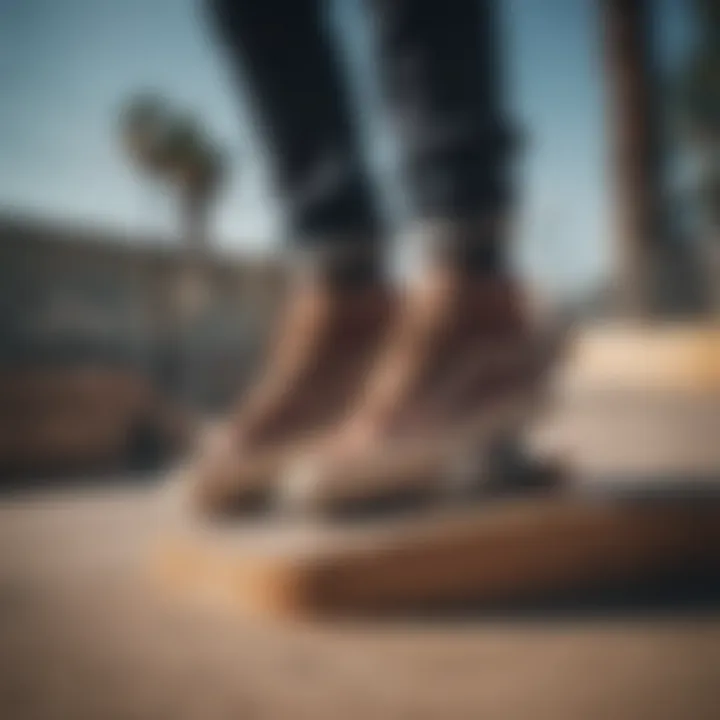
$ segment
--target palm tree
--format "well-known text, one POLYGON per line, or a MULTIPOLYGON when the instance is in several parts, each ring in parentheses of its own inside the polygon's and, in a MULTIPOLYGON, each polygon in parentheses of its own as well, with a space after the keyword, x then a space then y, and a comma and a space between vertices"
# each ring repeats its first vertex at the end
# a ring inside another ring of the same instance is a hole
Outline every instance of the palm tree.
POLYGON ((226 165, 224 156, 195 118, 175 111, 161 96, 144 94, 131 98, 122 111, 120 124, 122 144, 135 165, 150 177, 169 186, 175 193, 179 203, 184 250, 175 295, 176 321, 172 332, 178 344, 181 360, 181 391, 190 404, 200 404, 204 396, 202 343, 196 336, 209 302, 212 288, 206 277, 206 268, 203 256, 208 244, 208 230, 209 212, 225 176, 226 165))
POLYGON ((697 185, 695 191, 696 206, 702 218, 704 241, 710 273, 708 278, 718 308, 720 308, 720 42, 720 4, 715 0, 694 0, 697 25, 697 40, 681 72, 678 95, 682 135, 693 159, 697 172, 697 185))
POLYGON ((702 162, 705 177, 700 192, 707 210, 716 222, 720 225, 720 209, 717 184, 720 180, 720 106, 720 3, 708 0, 695 0, 694 4, 697 16, 698 38, 681 73, 679 92, 681 121, 684 136, 697 159, 702 162))
POLYGON ((138 168, 150 176, 169 185, 178 196, 182 221, 182 234, 188 248, 201 248, 207 243, 207 228, 210 208, 217 195, 225 175, 226 165, 224 156, 195 118, 175 111, 159 95, 143 94, 131 98, 121 113, 121 135, 123 144, 131 159, 138 168))
POLYGON ((716 145, 720 140, 720 46, 720 4, 706 0, 695 0, 694 7, 697 20, 697 40, 689 55, 681 76, 681 104, 686 126, 693 134, 695 140, 716 145))
POLYGON ((651 311, 655 301, 658 256, 662 254, 659 183, 661 174, 661 157, 658 144, 658 129, 655 98, 656 82, 653 71, 651 30, 652 0, 598 0, 604 31, 605 75, 608 87, 610 140, 612 153, 611 176, 614 184, 618 239, 616 271, 621 311, 633 315, 648 315, 651 311))

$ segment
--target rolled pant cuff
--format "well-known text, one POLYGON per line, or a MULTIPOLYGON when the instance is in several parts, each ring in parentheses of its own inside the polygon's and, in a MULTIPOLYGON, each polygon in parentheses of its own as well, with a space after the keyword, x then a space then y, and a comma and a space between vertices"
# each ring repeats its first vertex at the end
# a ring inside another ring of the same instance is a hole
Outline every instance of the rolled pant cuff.
POLYGON ((497 275, 506 273, 507 237, 508 220, 505 214, 489 214, 466 219, 457 219, 429 218, 419 222, 414 235, 421 248, 422 255, 426 264, 445 266, 473 274, 484 274, 497 275))
POLYGON ((370 235, 350 234, 306 238, 288 253, 289 268, 291 276, 300 280, 311 280, 341 287, 349 287, 362 286, 380 281, 382 275, 380 249, 377 239, 370 235))

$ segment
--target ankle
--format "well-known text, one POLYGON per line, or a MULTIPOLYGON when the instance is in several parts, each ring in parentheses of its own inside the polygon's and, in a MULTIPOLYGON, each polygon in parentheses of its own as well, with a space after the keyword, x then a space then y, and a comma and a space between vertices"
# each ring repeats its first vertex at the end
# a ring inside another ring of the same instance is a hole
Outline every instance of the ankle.
POLYGON ((382 262, 376 241, 369 238, 358 238, 352 237, 331 242, 316 243, 298 250, 291 257, 291 275, 296 281, 339 292, 370 289, 384 282, 382 267, 382 262))
POLYGON ((505 333, 522 331, 525 327, 527 314, 524 293, 515 279, 511 277, 480 274, 470 275, 454 267, 438 265, 429 268, 410 291, 411 301, 418 305, 423 304, 433 313, 446 317, 448 323, 467 328, 469 332, 505 333))
POLYGON ((497 212, 472 218, 462 219, 431 219, 423 221, 418 230, 419 239, 428 265, 445 268, 460 277, 476 278, 497 277, 504 276, 507 271, 507 219, 504 213, 497 212))

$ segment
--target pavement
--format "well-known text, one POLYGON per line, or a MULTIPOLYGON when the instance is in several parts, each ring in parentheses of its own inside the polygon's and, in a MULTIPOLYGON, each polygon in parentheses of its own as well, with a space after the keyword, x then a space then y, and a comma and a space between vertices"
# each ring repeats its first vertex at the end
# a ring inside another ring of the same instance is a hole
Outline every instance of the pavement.
POLYGON ((457 616, 334 625, 278 625, 236 616, 206 600, 172 597, 156 584, 148 568, 148 549, 162 528, 163 516, 154 487, 119 482, 104 489, 46 490, 0 498, 0 718, 9 720, 220 719, 322 720, 388 718, 594 720, 715 720, 720 706, 720 606, 713 603, 659 605, 648 611, 610 605, 606 611, 457 616))

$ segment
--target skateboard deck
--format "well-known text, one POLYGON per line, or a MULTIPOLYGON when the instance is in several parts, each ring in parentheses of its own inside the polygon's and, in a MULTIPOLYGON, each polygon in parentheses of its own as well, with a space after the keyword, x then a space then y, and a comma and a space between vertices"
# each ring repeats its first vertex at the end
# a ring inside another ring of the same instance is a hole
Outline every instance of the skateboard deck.
POLYGON ((648 329, 607 327, 582 334, 568 367, 561 373, 563 385, 549 421, 544 424, 537 443, 572 459, 573 475, 565 487, 510 497, 478 498, 461 503, 354 520, 291 519, 269 516, 218 524, 181 514, 163 530, 153 556, 155 573, 170 587, 216 594, 247 611, 285 617, 332 617, 400 613, 468 603, 505 603, 634 583, 682 573, 717 577, 720 565, 720 328, 673 328, 648 329))
POLYGON ((186 591, 199 590, 217 595, 243 611, 285 617, 331 617, 379 615, 471 603, 503 603, 649 580, 677 573, 714 574, 720 570, 720 485, 708 484, 701 492, 665 489, 654 493, 638 488, 588 488, 582 492, 530 497, 497 499, 461 508, 436 508, 407 515, 346 521, 255 519, 223 526, 185 517, 160 537, 154 557, 156 574, 169 586, 186 591))

